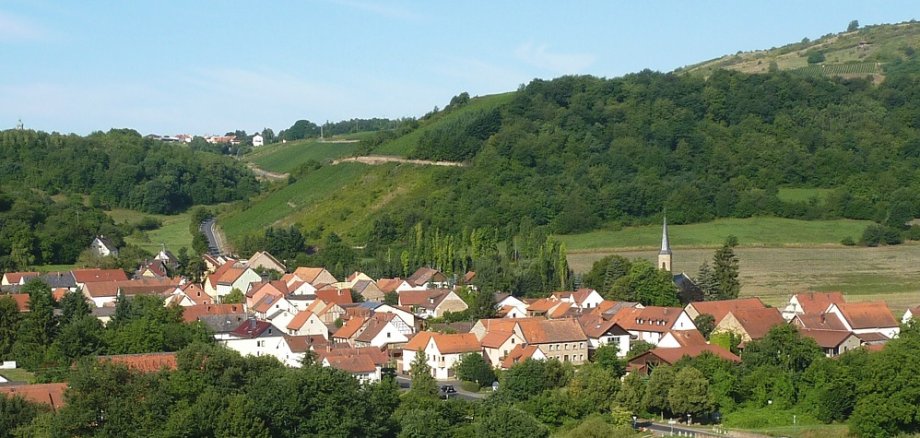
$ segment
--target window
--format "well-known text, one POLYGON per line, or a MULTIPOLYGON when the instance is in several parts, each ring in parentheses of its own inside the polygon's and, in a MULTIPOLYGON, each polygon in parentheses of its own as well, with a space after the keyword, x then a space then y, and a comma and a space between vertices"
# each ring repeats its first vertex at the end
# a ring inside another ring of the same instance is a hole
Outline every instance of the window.
POLYGON ((389 332, 387 332, 386 335, 387 338, 390 338, 391 337, 391 333, 389 332))
POLYGON ((569 344, 565 344, 564 346, 565 350, 569 350, 569 344))

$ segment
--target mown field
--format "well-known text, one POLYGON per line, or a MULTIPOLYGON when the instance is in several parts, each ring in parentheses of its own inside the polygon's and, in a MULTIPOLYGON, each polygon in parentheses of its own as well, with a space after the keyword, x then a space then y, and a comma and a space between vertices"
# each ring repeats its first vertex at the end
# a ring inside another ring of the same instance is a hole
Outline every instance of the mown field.
POLYGON ((253 163, 265 170, 273 172, 284 173, 290 172, 302 164, 312 160, 323 163, 351 154, 358 148, 358 143, 322 143, 316 140, 306 140, 284 143, 278 143, 258 148, 243 158, 253 163))
MULTIPOLYGON (((846 220, 807 221, 767 217, 740 219, 721 219, 705 223, 685 225, 669 225, 671 247, 718 247, 728 235, 735 235, 742 246, 792 246, 838 244, 843 238, 848 237, 858 240, 869 221, 846 220)), ((609 248, 650 248, 660 246, 661 236, 661 224, 627 227, 617 230, 602 230, 579 234, 558 236, 560 240, 566 244, 569 251, 594 250, 609 248)))
POLYGON ((165 243, 166 248, 175 253, 182 247, 191 248, 193 235, 189 232, 189 226, 191 219, 190 212, 173 215, 160 215, 150 214, 124 209, 115 209, 107 212, 116 223, 136 223, 145 217, 153 217, 162 221, 163 226, 158 229, 129 235, 125 237, 126 243, 138 246, 152 253, 158 252, 165 243))
MULTIPOLYGON (((908 306, 920 305, 920 244, 910 243, 896 246, 871 248, 842 246, 767 248, 740 247, 735 249, 740 261, 741 295, 761 297, 766 303, 777 306, 786 302, 792 293, 806 290, 823 291, 842 291, 850 301, 885 300, 899 317, 908 306)), ((637 250, 611 250, 569 252, 569 263, 576 272, 586 272, 595 261, 606 255, 615 253, 630 258, 657 259, 657 249, 637 250)), ((693 277, 702 263, 712 259, 713 249, 674 249, 673 264, 675 272, 684 272, 693 277)))
POLYGON ((419 140, 426 131, 435 126, 439 125, 439 121, 448 121, 454 118, 458 118, 469 113, 483 110, 487 110, 506 103, 510 102, 514 95, 513 92, 477 97, 470 100, 468 104, 455 111, 436 116, 432 119, 427 121, 422 121, 419 128, 408 134, 377 146, 373 151, 374 154, 383 155, 409 156, 414 151, 419 140))

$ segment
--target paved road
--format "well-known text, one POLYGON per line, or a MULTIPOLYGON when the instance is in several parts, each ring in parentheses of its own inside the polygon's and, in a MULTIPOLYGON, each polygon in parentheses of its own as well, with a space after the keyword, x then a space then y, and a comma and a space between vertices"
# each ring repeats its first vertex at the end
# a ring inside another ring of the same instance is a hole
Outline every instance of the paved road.
MULTIPOLYGON (((450 395, 450 398, 458 398, 477 401, 484 399, 488 394, 470 392, 463 390, 460 386, 460 382, 455 380, 449 381, 438 381, 438 386, 447 385, 452 385, 458 393, 450 395)), ((411 381, 408 377, 397 376, 396 379, 402 390, 409 390, 411 381)))
POLYGON ((651 431, 660 436, 677 436, 692 437, 709 438, 713 437, 724 438, 728 435, 724 434, 719 434, 707 431, 686 427, 681 424, 669 424, 649 422, 641 422, 637 425, 647 430, 651 431))
POLYGON ((222 243, 218 234, 215 230, 216 224, 216 219, 210 218, 201 223, 199 227, 200 232, 202 232, 208 240, 209 252, 213 256, 220 256, 222 253, 222 243))

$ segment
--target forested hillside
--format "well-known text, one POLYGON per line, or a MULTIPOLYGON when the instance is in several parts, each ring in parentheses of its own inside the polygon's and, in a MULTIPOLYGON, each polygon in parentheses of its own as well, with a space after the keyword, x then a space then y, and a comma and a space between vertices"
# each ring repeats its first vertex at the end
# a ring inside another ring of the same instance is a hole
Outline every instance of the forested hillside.
POLYGON ((23 130, 0 131, 0 181, 5 185, 38 189, 50 194, 63 193, 78 193, 90 196, 93 205, 99 206, 128 208, 151 213, 175 213, 197 204, 210 204, 247 198, 259 189, 252 174, 242 166, 227 158, 193 151, 183 145, 163 143, 143 138, 134 130, 111 130, 107 133, 97 132, 85 137, 23 130))
POLYGON ((247 198, 258 191, 259 187, 251 172, 231 159, 204 152, 196 152, 183 145, 163 143, 143 138, 133 130, 113 130, 106 133, 95 133, 85 137, 23 130, 0 131, 0 269, 9 270, 47 264, 73 264, 96 235, 105 235, 121 247, 123 235, 131 233, 131 224, 116 225, 102 210, 118 207, 153 213, 175 213, 199 204, 211 204, 247 198))
POLYGON ((444 230, 481 227, 507 228, 525 217, 560 234, 589 230, 609 222, 632 223, 649 221, 666 208, 670 221, 681 224, 718 218, 766 215, 806 219, 838 217, 898 222, 920 213, 917 171, 920 159, 920 71, 915 60, 888 69, 885 82, 877 85, 868 80, 813 77, 787 72, 750 74, 721 70, 706 78, 646 71, 613 79, 568 76, 549 81, 535 80, 515 93, 511 101, 437 127, 429 127, 408 156, 435 159, 468 159, 472 165, 461 172, 448 172, 424 193, 424 209, 403 208, 419 199, 398 202, 389 214, 398 223, 408 214, 444 230), (785 202, 776 197, 780 187, 810 187, 831 189, 822 204, 814 200, 785 202))

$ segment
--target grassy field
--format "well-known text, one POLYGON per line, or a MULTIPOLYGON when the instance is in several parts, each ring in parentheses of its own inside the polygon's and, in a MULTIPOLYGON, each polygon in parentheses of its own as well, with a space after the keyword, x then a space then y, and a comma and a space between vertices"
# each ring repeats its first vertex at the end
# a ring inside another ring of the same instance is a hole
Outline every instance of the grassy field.
POLYGON ((278 143, 258 148, 243 158, 254 163, 263 169, 273 172, 288 173, 302 164, 310 160, 314 160, 323 163, 351 154, 358 148, 358 143, 322 143, 315 140, 307 140, 284 143, 278 143))
POLYGON ((802 438, 845 438, 849 436, 849 430, 846 424, 833 424, 827 425, 787 426, 758 429, 739 429, 739 431, 762 434, 777 437, 802 438))
POLYGON ((780 188, 778 191, 777 196, 781 201, 788 202, 807 202, 816 197, 820 204, 824 202, 829 194, 833 191, 832 189, 810 188, 780 188))
POLYGON ((514 94, 513 92, 478 97, 471 99, 468 104, 455 111, 445 114, 437 116, 428 121, 423 121, 419 128, 408 134, 378 146, 373 151, 374 154, 385 155, 408 156, 414 151, 417 144, 422 135, 427 131, 438 125, 442 120, 445 121, 462 116, 468 113, 493 108, 511 101, 514 94))
POLYGON ((34 383, 34 375, 30 372, 24 369, 20 368, 5 370, 0 370, 0 374, 12 382, 21 382, 34 383))
MULTIPOLYGON (((712 247, 720 245, 728 235, 735 235, 742 246, 808 246, 830 244, 836 245, 845 237, 859 238, 865 227, 871 222, 850 220, 805 221, 767 217, 742 219, 721 219, 706 223, 669 226, 672 247, 712 247)), ((614 231, 595 231, 581 234, 556 236, 566 244, 569 251, 594 250, 609 248, 652 248, 660 245, 661 235, 661 225, 629 227, 614 231)))
POLYGON ((193 237, 189 231, 191 217, 189 212, 173 215, 160 215, 144 213, 125 209, 115 209, 107 212, 116 223, 135 223, 146 217, 153 217, 162 221, 163 226, 158 229, 138 234, 133 234, 125 237, 126 243, 138 246, 154 254, 160 250, 161 246, 165 244, 167 248, 175 253, 180 248, 184 246, 190 249, 193 237))

